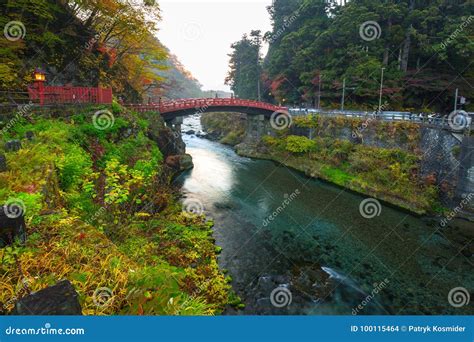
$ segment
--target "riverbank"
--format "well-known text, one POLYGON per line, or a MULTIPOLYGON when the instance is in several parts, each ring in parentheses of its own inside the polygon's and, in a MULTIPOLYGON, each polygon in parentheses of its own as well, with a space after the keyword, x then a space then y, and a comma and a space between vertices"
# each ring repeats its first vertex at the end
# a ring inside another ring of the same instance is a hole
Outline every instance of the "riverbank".
POLYGON ((316 179, 270 161, 238 156, 232 147, 202 138, 198 115, 184 119, 183 131, 193 130, 197 133, 184 135, 187 151, 192 155, 195 167, 177 179, 187 197, 199 201, 207 216, 213 218, 215 243, 222 248, 218 264, 232 276, 232 286, 245 304, 245 308, 239 311, 225 310, 225 314, 275 315, 288 314, 349 314, 372 291, 374 285, 384 281, 383 290, 360 314, 469 314, 469 308, 457 309, 449 305, 447 295, 452 288, 472 284, 472 277, 468 276, 473 257, 472 228, 468 222, 453 219, 441 229, 437 220, 413 215, 380 201, 378 215, 368 218, 361 215, 360 204, 364 196, 316 179), (283 287, 291 292, 291 305, 276 308, 270 299, 274 290, 283 287))
MULTIPOLYGON (((115 104, 112 108, 102 107, 85 108, 82 112, 63 118, 45 118, 31 113, 15 122, 3 134, 1 155, 5 157, 7 169, 0 173, 0 200, 25 219, 26 230, 17 235, 12 244, 8 236, 2 235, 4 247, 0 249, 1 266, 0 305, 2 313, 7 314, 13 310, 16 301, 29 294, 55 284, 62 280, 69 280, 77 292, 83 314, 92 315, 114 314, 145 315, 161 314, 168 315, 210 315, 219 313, 231 302, 238 303, 230 288, 229 281, 217 266, 218 249, 212 237, 212 222, 179 204, 179 193, 170 184, 171 177, 185 166, 166 162, 171 157, 166 155, 183 142, 169 140, 174 134, 166 128, 158 115, 132 113, 115 104), (20 149, 5 148, 15 141, 22 145, 20 149)), ((183 157, 188 167, 190 158, 183 157)), ((173 161, 182 159, 179 154, 173 161)))
POLYGON ((439 213, 444 211, 436 185, 430 177, 421 174, 420 155, 415 146, 418 138, 415 128, 405 124, 401 127, 396 127, 389 130, 385 127, 376 127, 376 133, 383 143, 404 146, 399 148, 388 148, 380 146, 372 146, 352 142, 346 139, 334 137, 338 125, 349 127, 348 131, 351 135, 351 127, 362 127, 363 122, 338 122, 338 117, 331 122, 321 122, 317 120, 299 119, 293 120, 292 133, 288 129, 277 132, 274 136, 264 136, 259 140, 250 138, 243 134, 239 134, 240 139, 228 139, 235 136, 235 132, 245 131, 246 124, 245 120, 237 120, 214 113, 205 113, 202 119, 204 130, 212 132, 211 138, 218 138, 220 142, 231 144, 240 155, 255 158, 272 160, 302 172, 308 176, 321 179, 362 194, 373 197, 417 214, 439 213), (302 135, 294 135, 299 130, 305 130, 312 129, 312 139, 302 135), (403 132, 403 137, 398 139, 396 131, 403 132), (225 124, 233 121, 233 126, 225 124))

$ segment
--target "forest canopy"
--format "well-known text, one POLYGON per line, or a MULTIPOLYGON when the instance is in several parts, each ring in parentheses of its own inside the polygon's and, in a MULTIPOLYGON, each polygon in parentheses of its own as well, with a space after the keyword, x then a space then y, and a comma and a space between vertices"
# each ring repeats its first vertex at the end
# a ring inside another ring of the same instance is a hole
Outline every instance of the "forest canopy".
MULTIPOLYGON (((33 71, 39 67, 46 72, 48 85, 68 85, 112 87, 115 95, 131 102, 143 100, 147 95, 154 94, 166 95, 168 90, 163 71, 179 68, 175 60, 169 60, 169 52, 156 37, 158 31, 156 24, 160 19, 160 9, 157 2, 148 0, 138 1, 114 0, 1 0, 0 25, 5 28, 5 39, 0 39, 0 91, 25 91, 27 86, 31 81, 33 71)), ((183 72, 177 71, 180 77, 183 72)))
MULTIPOLYGON (((389 109, 428 110, 449 110, 454 100, 455 89, 471 103, 474 96, 474 5, 473 1, 363 0, 338 1, 304 0, 275 0, 268 10, 273 26, 272 31, 264 33, 263 38, 270 46, 265 58, 256 57, 262 46, 255 31, 233 44, 227 82, 238 97, 258 98, 257 79, 262 84, 260 94, 264 100, 290 104, 305 104, 317 106, 320 96, 321 106, 339 108, 344 82, 346 87, 345 107, 370 108, 377 104, 382 70, 384 67, 384 80, 383 95, 389 109)), ((469 102, 467 108, 474 108, 469 102)))

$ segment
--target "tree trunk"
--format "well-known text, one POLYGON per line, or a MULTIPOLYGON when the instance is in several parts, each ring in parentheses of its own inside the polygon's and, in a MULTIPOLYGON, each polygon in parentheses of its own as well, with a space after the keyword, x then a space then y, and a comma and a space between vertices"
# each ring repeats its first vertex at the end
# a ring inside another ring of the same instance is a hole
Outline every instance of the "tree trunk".
POLYGON ((391 17, 389 17, 388 20, 388 35, 389 39, 387 39, 383 55, 383 65, 386 66, 388 65, 389 59, 390 41, 390 33, 392 24, 391 17))
MULTIPOLYGON (((413 27, 411 23, 407 29, 402 49, 402 54, 400 64, 400 69, 404 72, 406 72, 408 67, 409 53, 410 48, 411 44, 411 31, 413 27)), ((410 0, 409 11, 408 16, 410 17, 412 10, 413 12, 414 6, 414 0, 410 0)))

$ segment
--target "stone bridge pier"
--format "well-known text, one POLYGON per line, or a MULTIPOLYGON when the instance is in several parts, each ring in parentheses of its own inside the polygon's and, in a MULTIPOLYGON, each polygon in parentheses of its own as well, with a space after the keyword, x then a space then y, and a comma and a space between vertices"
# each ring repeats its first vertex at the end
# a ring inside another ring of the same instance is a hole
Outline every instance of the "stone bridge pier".
POLYGON ((275 135, 275 130, 271 127, 270 123, 269 118, 265 117, 265 115, 247 115, 247 119, 246 138, 250 140, 254 140, 258 141, 265 135, 275 135))

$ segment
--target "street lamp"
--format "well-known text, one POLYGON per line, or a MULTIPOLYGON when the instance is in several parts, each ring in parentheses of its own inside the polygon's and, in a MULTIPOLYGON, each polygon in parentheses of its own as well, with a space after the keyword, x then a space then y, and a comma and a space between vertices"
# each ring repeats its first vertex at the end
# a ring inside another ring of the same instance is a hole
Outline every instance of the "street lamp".
POLYGON ((382 67, 381 70, 381 79, 380 84, 379 101, 378 111, 379 115, 381 113, 382 97, 383 83, 384 67, 382 67))
POLYGON ((37 89, 39 97, 40 105, 44 105, 44 83, 46 79, 45 77, 45 73, 40 68, 36 68, 33 75, 34 79, 35 88, 37 89))
POLYGON ((41 69, 37 68, 36 68, 34 72, 34 78, 35 82, 44 82, 45 80, 45 74, 41 69))

